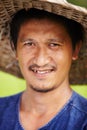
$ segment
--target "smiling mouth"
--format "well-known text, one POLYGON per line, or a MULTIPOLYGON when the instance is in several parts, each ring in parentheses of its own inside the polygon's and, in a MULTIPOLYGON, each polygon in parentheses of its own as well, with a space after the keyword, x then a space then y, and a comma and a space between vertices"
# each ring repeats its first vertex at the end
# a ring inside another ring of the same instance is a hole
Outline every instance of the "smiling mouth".
POLYGON ((43 70, 32 69, 33 72, 37 74, 40 74, 41 75, 50 73, 54 71, 53 69, 43 70))
POLYGON ((50 74, 56 70, 56 67, 55 67, 51 65, 43 67, 42 67, 35 65, 31 65, 29 68, 29 70, 33 72, 34 75, 39 78, 45 78, 45 77, 50 75, 50 74))

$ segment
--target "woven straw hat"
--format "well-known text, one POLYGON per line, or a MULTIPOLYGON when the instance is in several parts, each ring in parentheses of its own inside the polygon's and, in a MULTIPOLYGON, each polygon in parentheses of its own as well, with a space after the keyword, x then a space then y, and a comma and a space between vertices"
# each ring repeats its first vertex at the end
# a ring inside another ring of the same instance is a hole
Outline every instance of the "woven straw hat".
MULTIPOLYGON (((5 45, 5 47, 8 42, 9 45, 9 28, 8 24, 14 14, 15 13, 19 10, 24 8, 27 9, 34 7, 32 8, 37 8, 42 10, 42 9, 56 14, 64 16, 70 19, 72 19, 82 24, 85 29, 87 35, 87 9, 82 7, 76 6, 69 3, 65 0, 0 0, 0 44, 1 44, 0 46, 4 48, 4 44, 5 45), (6 40, 7 42, 6 44, 6 40)), ((75 82, 75 79, 80 80, 84 83, 87 83, 87 65, 87 36, 84 44, 80 53, 79 60, 74 63, 72 69, 71 70, 71 75, 70 75, 72 82, 75 82), (81 77, 81 75, 84 68, 85 68, 85 78, 81 77), (78 73, 75 77, 74 75, 74 79, 73 81, 73 76, 72 74, 75 74, 78 73), (82 64, 80 67, 79 64, 82 64), (77 65, 77 66, 74 65, 78 64, 77 65), (80 76, 81 78, 79 79, 80 76), (84 80, 86 81, 83 81, 84 80)), ((0 67, 7 69, 11 69, 12 66, 11 63, 6 64, 8 65, 7 67, 3 65, 2 66, 0 62, 0 67)), ((9 47, 7 47, 9 51, 7 52, 11 52, 10 51, 9 47)), ((13 63, 14 65, 15 61, 15 59, 13 63)), ((13 57, 12 55, 12 59, 13 61, 13 57)), ((0 51, 2 51, 1 49, 0 51)), ((6 51, 6 48, 5 49, 6 51)))

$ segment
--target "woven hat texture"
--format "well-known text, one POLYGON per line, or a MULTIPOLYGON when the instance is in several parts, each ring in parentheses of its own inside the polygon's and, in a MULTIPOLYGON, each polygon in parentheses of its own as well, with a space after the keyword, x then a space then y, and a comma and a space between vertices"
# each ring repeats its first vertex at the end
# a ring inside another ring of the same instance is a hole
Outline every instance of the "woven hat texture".
POLYGON ((13 69, 12 71, 17 75, 17 72, 19 72, 18 73, 20 76, 19 71, 14 55, 11 51, 11 49, 9 43, 9 23, 13 15, 19 10, 24 8, 26 9, 33 8, 37 8, 42 10, 42 9, 56 14, 64 16, 70 19, 72 19, 82 24, 84 28, 86 33, 86 37, 85 42, 82 47, 79 57, 78 61, 77 61, 74 63, 73 63, 70 75, 72 83, 73 82, 77 82, 77 80, 79 80, 84 83, 87 82, 87 9, 85 8, 73 5, 67 2, 65 1, 67 0, 0 0, 0 61, 0 68, 9 72, 9 70, 13 69), (84 75, 86 76, 82 77, 81 76, 82 72, 83 73, 85 73, 84 75), (13 66, 15 67, 17 71, 16 73, 15 70, 14 72, 13 66), (2 53, 6 54, 4 58, 3 56, 2 53), (73 79, 73 75, 74 73, 74 77, 73 79), (83 69, 85 69, 85 72, 84 71, 83 69), (77 79, 76 81, 74 80, 77 79))

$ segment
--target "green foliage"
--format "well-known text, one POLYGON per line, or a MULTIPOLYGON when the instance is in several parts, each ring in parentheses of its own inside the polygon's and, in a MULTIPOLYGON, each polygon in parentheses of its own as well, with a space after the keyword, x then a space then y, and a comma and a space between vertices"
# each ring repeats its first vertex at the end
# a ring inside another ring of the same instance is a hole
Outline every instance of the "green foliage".
POLYGON ((87 8, 87 0, 66 0, 69 2, 73 4, 81 6, 87 8))
MULTIPOLYGON (((6 73, 4 73, 0 71, 0 97, 12 95, 20 92, 25 90, 26 89, 25 85, 26 87, 26 84, 24 80, 18 78, 13 76, 6 73)), ((87 98, 87 85, 81 86, 83 85, 77 85, 75 86, 76 85, 72 86, 73 90, 74 90, 83 96, 87 98)))

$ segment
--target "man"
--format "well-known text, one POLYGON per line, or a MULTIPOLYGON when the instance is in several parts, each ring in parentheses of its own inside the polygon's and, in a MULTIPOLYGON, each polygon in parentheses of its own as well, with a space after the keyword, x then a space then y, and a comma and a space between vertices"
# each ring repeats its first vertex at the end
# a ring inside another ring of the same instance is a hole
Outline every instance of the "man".
POLYGON ((87 130, 87 100, 76 93, 70 88, 69 77, 69 73, 72 62, 72 60, 76 60, 78 57, 79 51, 84 40, 85 36, 85 31, 82 25, 75 21, 59 15, 57 14, 51 13, 44 10, 36 9, 35 7, 28 9, 22 9, 15 14, 11 21, 10 26, 10 30, 11 44, 16 54, 16 57, 19 63, 20 68, 23 75, 26 81, 26 90, 22 93, 13 96, 0 99, 0 130, 65 130, 87 130))

